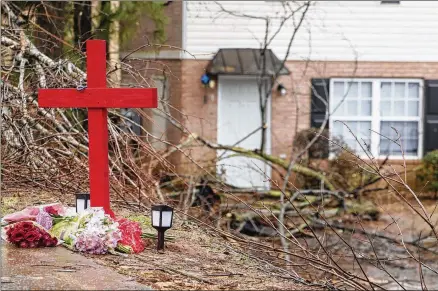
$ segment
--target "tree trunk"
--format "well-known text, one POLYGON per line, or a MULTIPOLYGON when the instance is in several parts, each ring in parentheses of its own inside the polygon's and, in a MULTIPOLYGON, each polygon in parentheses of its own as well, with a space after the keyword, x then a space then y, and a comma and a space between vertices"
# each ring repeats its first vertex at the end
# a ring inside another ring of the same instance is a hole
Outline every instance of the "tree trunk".
MULTIPOLYGON (((113 86, 118 87, 120 86, 121 79, 120 58, 120 27, 118 19, 113 19, 110 25, 109 38, 109 59, 111 70, 115 69, 116 67, 119 69, 114 70, 109 77, 110 77, 113 86)), ((111 1, 111 12, 114 13, 119 9, 120 5, 120 1, 111 1)))

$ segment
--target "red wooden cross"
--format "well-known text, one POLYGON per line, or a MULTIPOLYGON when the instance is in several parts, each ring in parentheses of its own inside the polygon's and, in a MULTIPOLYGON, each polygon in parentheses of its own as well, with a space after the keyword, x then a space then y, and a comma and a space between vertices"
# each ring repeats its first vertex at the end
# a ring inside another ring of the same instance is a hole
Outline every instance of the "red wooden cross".
POLYGON ((38 102, 40 107, 47 107, 70 108, 75 107, 84 108, 88 108, 89 154, 90 188, 90 197, 91 207, 103 207, 106 213, 114 217, 114 213, 110 210, 109 185, 108 142, 107 108, 157 108, 157 88, 106 88, 106 42, 102 40, 90 40, 86 42, 87 52, 87 88, 81 91, 77 89, 38 89, 38 102))

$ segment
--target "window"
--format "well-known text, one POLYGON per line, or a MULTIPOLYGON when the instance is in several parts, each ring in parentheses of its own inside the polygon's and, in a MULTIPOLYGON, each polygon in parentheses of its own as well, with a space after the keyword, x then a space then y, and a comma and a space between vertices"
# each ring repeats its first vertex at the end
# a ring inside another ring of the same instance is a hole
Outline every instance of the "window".
POLYGON ((422 91, 423 84, 422 80, 392 79, 331 79, 330 89, 330 120, 331 136, 341 138, 346 144, 360 155, 365 157, 365 150, 375 157, 383 158, 387 156, 391 158, 402 158, 402 152, 400 147, 389 139, 397 139, 397 134, 391 127, 395 128, 401 136, 401 140, 405 158, 419 158, 422 154, 421 148, 422 142, 420 135, 422 131, 421 115, 422 91), (356 135, 363 147, 357 141, 352 132, 356 135))

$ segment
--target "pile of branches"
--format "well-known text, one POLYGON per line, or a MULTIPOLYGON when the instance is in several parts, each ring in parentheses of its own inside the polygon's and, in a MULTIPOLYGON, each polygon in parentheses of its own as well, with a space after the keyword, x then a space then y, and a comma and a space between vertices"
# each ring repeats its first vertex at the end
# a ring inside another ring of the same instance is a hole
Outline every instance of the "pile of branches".
MULTIPOLYGON (((68 59, 53 59, 41 51, 31 40, 32 27, 28 25, 13 3, 2 1, 2 25, 1 44, 2 48, 1 113, 1 144, 2 184, 3 188, 33 185, 38 185, 46 189, 67 192, 87 191, 88 187, 88 152, 87 115, 86 110, 70 109, 46 109, 38 106, 37 88, 74 88, 86 81, 87 75, 81 68, 85 62, 85 55, 74 63, 68 59)), ((138 124, 144 136, 137 135, 129 128, 132 121, 128 119, 117 110, 110 110, 108 119, 110 155, 109 159, 111 189, 120 199, 138 202, 146 202, 154 198, 155 180, 152 169, 157 166, 168 167, 167 163, 148 141, 149 134, 138 124), (150 168, 145 170, 142 166, 146 161, 150 168)), ((130 75, 137 74, 131 70, 130 75)))

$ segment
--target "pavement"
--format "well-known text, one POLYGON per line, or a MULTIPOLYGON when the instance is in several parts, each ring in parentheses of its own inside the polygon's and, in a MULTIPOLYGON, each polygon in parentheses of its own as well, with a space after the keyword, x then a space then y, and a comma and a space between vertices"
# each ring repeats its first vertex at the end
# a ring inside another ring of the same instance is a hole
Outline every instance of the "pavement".
POLYGON ((91 259, 60 246, 53 248, 47 248, 27 249, 19 248, 1 241, 1 253, 2 257, 1 276, 1 285, 0 290, 153 290, 148 286, 138 283, 133 279, 120 274, 109 268, 96 263, 91 259))

